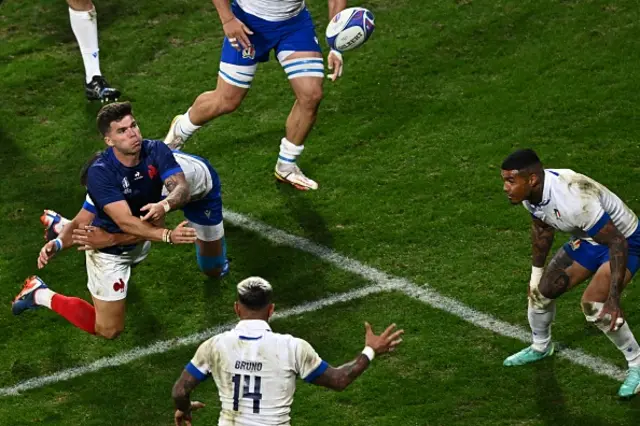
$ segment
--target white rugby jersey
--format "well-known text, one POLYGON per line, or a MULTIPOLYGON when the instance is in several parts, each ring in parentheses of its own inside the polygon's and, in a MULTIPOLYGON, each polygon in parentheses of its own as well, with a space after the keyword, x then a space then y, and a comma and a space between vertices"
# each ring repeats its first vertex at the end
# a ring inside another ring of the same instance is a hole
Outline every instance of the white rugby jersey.
POLYGON ((265 20, 274 22, 287 20, 299 14, 305 7, 305 0, 236 0, 236 2, 241 9, 250 14, 265 20))
POLYGON ((635 213, 615 194, 603 185, 588 177, 568 169, 546 169, 542 200, 539 204, 535 205, 527 201, 523 202, 524 207, 535 217, 556 229, 571 234, 575 237, 583 239, 591 243, 596 244, 591 238, 611 219, 620 232, 627 238, 634 233, 638 225, 638 219, 635 213))
POLYGON ((297 375, 308 382, 312 382, 328 368, 328 364, 322 360, 309 343, 295 337, 272 332, 267 322, 260 320, 241 320, 234 329, 217 335, 202 343, 195 355, 185 369, 198 380, 204 380, 208 375, 212 375, 217 387, 222 407, 218 422, 219 426, 243 426, 290 425, 290 408, 293 401, 297 375))
MULTIPOLYGON (((210 171, 207 165, 201 158, 178 151, 173 151, 174 157, 182 169, 190 188, 191 201, 198 200, 210 192, 213 186, 213 179, 210 171)), ((167 188, 163 186, 162 195, 165 198, 168 194, 167 188)))

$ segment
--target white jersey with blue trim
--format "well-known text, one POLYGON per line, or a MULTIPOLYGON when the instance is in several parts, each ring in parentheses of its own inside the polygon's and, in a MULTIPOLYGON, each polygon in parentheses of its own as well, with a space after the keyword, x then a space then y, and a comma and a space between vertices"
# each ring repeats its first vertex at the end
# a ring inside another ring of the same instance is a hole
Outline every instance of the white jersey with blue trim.
POLYGON ((638 225, 637 215, 614 193, 603 185, 588 177, 568 169, 545 169, 545 176, 542 201, 536 205, 524 200, 523 205, 532 215, 558 230, 572 234, 575 238, 580 238, 593 244, 597 244, 591 237, 597 234, 610 219, 621 233, 628 238, 634 233, 638 225))
POLYGON ((297 375, 308 382, 313 381, 327 369, 328 364, 322 360, 310 344, 303 340, 292 336, 272 332, 267 322, 260 320, 241 320, 234 329, 217 335, 202 343, 186 369, 191 375, 200 380, 212 375, 217 387, 221 404, 218 426, 245 426, 290 425, 290 411, 295 391, 297 375))
POLYGON ((287 20, 298 15, 305 7, 305 0, 235 0, 239 7, 249 14, 253 15, 265 20, 275 22, 287 20))
MULTIPOLYGON (((178 151, 173 151, 174 157, 184 173, 187 183, 189 184, 190 190, 191 201, 195 201, 203 197, 210 192, 213 187, 213 180, 209 167, 200 158, 178 151)), ((169 194, 165 185, 162 191, 162 196, 165 197, 169 194)))

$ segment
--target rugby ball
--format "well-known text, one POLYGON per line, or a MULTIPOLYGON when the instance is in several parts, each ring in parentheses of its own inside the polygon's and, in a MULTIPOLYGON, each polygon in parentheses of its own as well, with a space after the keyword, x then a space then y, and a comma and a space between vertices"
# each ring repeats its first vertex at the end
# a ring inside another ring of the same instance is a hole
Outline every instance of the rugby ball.
POLYGON ((375 28, 374 19, 374 15, 368 9, 360 7, 351 7, 339 12, 329 23, 326 29, 326 36, 327 42, 330 48, 341 52, 351 50, 360 46, 369 39, 375 28))

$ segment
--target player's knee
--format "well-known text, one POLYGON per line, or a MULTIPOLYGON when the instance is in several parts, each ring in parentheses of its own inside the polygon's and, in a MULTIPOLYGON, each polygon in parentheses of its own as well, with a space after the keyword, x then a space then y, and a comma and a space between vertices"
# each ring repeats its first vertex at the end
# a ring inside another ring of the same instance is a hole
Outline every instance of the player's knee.
POLYGON ((124 329, 124 326, 99 326, 97 325, 95 330, 96 334, 106 339, 111 340, 115 339, 121 334, 124 329))
POLYGON ((556 299, 567 291, 570 282, 570 278, 564 269, 558 269, 547 272, 542 278, 538 287, 538 290, 541 295, 549 299, 556 299))
POLYGON ((297 100, 300 104, 302 106, 307 109, 316 109, 320 103, 323 97, 323 91, 321 85, 313 85, 305 90, 298 93, 297 100))
POLYGON ((233 112, 238 109, 242 102, 243 97, 233 94, 223 92, 219 94, 219 110, 224 114, 228 114, 233 112))
POLYGON ((597 302, 582 300, 581 302, 581 306, 587 322, 595 325, 600 329, 605 332, 609 330, 609 324, 602 320, 600 317, 604 305, 605 304, 601 302, 597 302))

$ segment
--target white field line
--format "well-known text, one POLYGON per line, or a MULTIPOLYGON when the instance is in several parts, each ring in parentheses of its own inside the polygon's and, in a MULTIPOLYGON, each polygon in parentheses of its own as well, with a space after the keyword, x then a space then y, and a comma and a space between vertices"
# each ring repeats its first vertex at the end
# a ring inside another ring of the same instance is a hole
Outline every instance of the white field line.
MULTIPOLYGON (((454 299, 442 295, 427 285, 418 286, 406 279, 393 276, 337 253, 331 249, 317 244, 307 239, 290 234, 242 215, 225 209, 224 214, 225 222, 258 234, 275 244, 287 246, 309 253, 343 270, 351 272, 373 282, 371 286, 358 289, 294 307, 277 313, 274 317, 282 318, 318 310, 327 306, 360 298, 380 292, 397 290, 432 307, 452 314, 476 326, 492 331, 497 334, 526 342, 530 340, 529 331, 473 309, 454 299)), ((112 357, 102 358, 88 365, 60 371, 51 375, 32 378, 10 387, 0 388, 0 396, 16 395, 20 392, 67 380, 105 368, 119 366, 150 355, 163 353, 178 347, 197 344, 215 334, 231 328, 234 324, 226 324, 181 338, 158 342, 143 348, 136 348, 112 357)), ((623 379, 625 372, 609 362, 576 349, 565 349, 557 354, 573 363, 587 368, 599 375, 603 375, 619 381, 623 379)))
MULTIPOLYGON (((32 378, 10 387, 0 388, 0 396, 17 395, 21 392, 68 380, 86 374, 98 371, 105 368, 123 365, 147 356, 164 353, 170 350, 184 346, 199 344, 214 335, 232 328, 236 323, 230 323, 215 327, 184 337, 157 342, 145 347, 140 347, 109 357, 102 358, 83 366, 62 370, 50 375, 32 378)), ((388 285, 380 284, 357 289, 344 293, 334 295, 315 301, 303 304, 274 313, 273 319, 284 318, 318 310, 331 305, 361 298, 376 293, 392 290, 388 285)))

